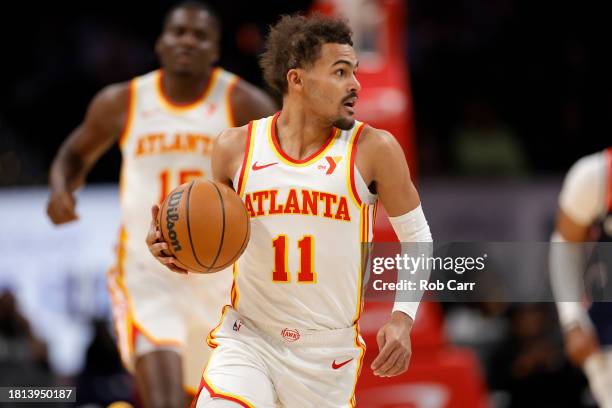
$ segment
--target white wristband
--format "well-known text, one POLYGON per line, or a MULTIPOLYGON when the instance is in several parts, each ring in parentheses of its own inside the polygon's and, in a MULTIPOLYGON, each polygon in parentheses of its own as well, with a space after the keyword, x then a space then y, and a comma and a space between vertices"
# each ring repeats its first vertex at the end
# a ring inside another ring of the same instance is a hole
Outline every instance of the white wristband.
POLYGON ((404 214, 396 217, 389 217, 389 220, 393 228, 397 235, 400 242, 433 242, 429 227, 422 209, 420 203, 419 206, 404 214))
MULTIPOLYGON (((400 216, 388 218, 401 243, 403 253, 416 250, 414 248, 407 249, 406 243, 424 243, 426 244, 417 245, 416 249, 419 252, 426 252, 429 256, 432 251, 432 245, 428 243, 433 242, 429 227, 422 209, 421 205, 400 216)), ((416 299, 413 298, 412 301, 398 300, 398 294, 396 291, 396 300, 393 307, 393 311, 400 311, 406 314, 414 320, 416 316, 422 293, 416 294, 416 299)), ((417 272, 421 278, 428 279, 430 270, 422 270, 417 272)), ((398 270, 398 282, 405 278, 400 270, 398 270)))
POLYGON ((420 302, 408 302, 396 301, 393 307, 392 312, 399 311, 404 313, 410 317, 414 321, 417 313, 420 302))

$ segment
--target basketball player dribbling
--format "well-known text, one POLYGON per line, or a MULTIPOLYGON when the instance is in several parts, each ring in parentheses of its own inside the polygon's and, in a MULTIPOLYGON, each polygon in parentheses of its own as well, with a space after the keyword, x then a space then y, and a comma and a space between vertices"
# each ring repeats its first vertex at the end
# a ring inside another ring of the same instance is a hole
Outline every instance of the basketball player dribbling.
MULTIPOLYGON (((195 402, 196 407, 346 407, 355 405, 354 393, 365 349, 357 327, 363 302, 362 293, 361 254, 362 243, 371 241, 377 201, 384 205, 401 242, 431 242, 431 236, 402 149, 391 134, 356 121, 353 117, 360 87, 355 75, 358 63, 351 41, 351 32, 344 21, 315 15, 311 17, 285 16, 271 30, 261 62, 266 82, 283 96, 283 109, 275 115, 224 131, 216 141, 213 153, 213 176, 216 181, 233 187, 243 200, 251 218, 251 238, 246 250, 235 265, 231 304, 225 307, 219 324, 209 335, 208 344, 215 349, 203 374, 201 390, 195 402)), ((397 302, 388 321, 378 332, 379 353, 372 365, 375 374, 384 377, 399 375, 407 369, 411 353, 409 337, 418 302, 397 302)), ((167 246, 152 221, 147 239, 150 251, 159 261, 176 269, 173 258, 162 255, 167 246)), ((156 206, 152 210, 154 220, 159 210, 156 206)))
POLYGON ((183 386, 194 395, 199 385, 202 369, 208 358, 208 349, 202 346, 210 329, 217 323, 220 310, 229 300, 232 279, 231 270, 211 275, 186 275, 170 274, 150 257, 142 241, 148 230, 148 213, 152 204, 159 202, 175 187, 194 178, 212 178, 211 154, 215 138, 223 130, 275 112, 275 105, 268 96, 231 73, 213 65, 218 57, 220 28, 218 19, 206 5, 189 0, 169 10, 155 48, 163 68, 123 83, 110 85, 97 94, 91 103, 83 123, 74 130, 61 147, 51 168, 48 214, 55 224, 76 220, 74 192, 83 182, 90 169, 103 153, 118 141, 123 157, 120 183, 121 227, 117 264, 109 273, 109 285, 120 352, 125 365, 135 374, 146 407, 184 407, 188 401, 183 386))
MULTIPOLYGON (((589 261, 582 245, 576 245, 581 242, 612 242, 612 147, 608 149, 582 158, 574 164, 566 176, 559 200, 559 213, 550 254, 551 282, 557 301, 557 308, 564 335, 566 353, 571 362, 583 369, 588 379, 592 393, 601 407, 612 408, 612 304, 607 301, 593 302, 587 310, 582 300, 586 298, 585 275, 589 261)), ((608 281, 612 266, 608 249, 603 246, 599 252, 600 257, 598 267, 605 267, 608 281), (600 256, 608 253, 607 259, 600 256)))

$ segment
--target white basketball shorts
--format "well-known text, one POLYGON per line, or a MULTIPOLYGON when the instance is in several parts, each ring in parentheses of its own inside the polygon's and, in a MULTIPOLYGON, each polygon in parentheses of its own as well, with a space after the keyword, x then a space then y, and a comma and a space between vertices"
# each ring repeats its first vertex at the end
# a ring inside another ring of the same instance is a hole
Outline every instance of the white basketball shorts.
POLYGON ((121 357, 126 368, 133 372, 136 357, 155 350, 166 349, 175 349, 183 356, 184 381, 186 390, 195 394, 199 386, 202 372, 207 362, 211 351, 206 342, 206 337, 217 323, 223 306, 229 302, 232 279, 231 269, 211 274, 194 274, 183 275, 172 272, 157 262, 145 247, 143 251, 118 250, 118 263, 108 272, 108 284, 111 297, 113 315, 121 357))
POLYGON ((237 406, 263 408, 281 407, 294 408, 352 407, 355 403, 354 392, 365 350, 365 346, 356 326, 337 330, 308 331, 297 328, 270 327, 252 323, 229 306, 225 306, 219 326, 209 335, 209 342, 215 349, 204 372, 200 389, 195 406, 199 408, 218 405, 219 400, 232 401, 237 406))

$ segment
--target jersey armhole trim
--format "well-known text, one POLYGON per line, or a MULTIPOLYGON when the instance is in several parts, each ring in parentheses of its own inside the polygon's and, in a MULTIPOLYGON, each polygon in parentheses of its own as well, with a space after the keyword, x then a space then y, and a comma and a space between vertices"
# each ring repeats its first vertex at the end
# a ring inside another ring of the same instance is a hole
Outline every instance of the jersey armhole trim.
POLYGON ((247 133, 247 137, 244 155, 242 164, 240 169, 240 173, 238 179, 236 191, 241 198, 243 197, 244 188, 247 180, 249 171, 249 167, 252 155, 253 149, 253 135, 256 130, 257 126, 256 121, 252 121, 248 123, 247 133))
POLYGON ((233 76, 227 88, 225 99, 226 113, 227 117, 227 121, 230 127, 236 127, 235 115, 232 106, 232 96, 235 89, 240 79, 236 76, 233 76))
POLYGON ((133 78, 135 79, 130 80, 128 87, 128 107, 126 117, 123 128, 118 141, 119 146, 122 150, 125 145, 129 136, 131 130, 134 117, 135 106, 136 92, 136 82, 137 78, 133 78))
POLYGON ((356 186, 355 179, 355 159, 357 148, 357 143, 360 136, 362 132, 365 127, 365 123, 361 123, 355 127, 349 141, 349 156, 347 163, 348 168, 346 173, 347 175, 347 187, 350 193, 350 195, 355 205, 360 208, 362 207, 363 203, 356 186))

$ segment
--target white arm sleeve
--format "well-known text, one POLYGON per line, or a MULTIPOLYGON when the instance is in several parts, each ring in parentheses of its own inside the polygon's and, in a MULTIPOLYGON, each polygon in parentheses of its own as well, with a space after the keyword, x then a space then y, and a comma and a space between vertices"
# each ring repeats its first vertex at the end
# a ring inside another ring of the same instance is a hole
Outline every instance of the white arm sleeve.
POLYGON ((591 326, 590 318, 580 300, 584 298, 585 292, 583 277, 585 265, 585 254, 582 246, 578 243, 567 243, 559 233, 555 232, 551 238, 551 245, 549 255, 549 262, 551 286, 556 302, 560 325, 566 331, 576 326, 587 328, 591 326))
MULTIPOLYGON (((431 235, 430 230, 421 206, 420 204, 418 207, 400 216, 388 218, 401 244, 402 249, 402 253, 414 254, 412 256, 418 256, 422 254, 429 257, 433 251, 432 244, 433 240, 431 235), (413 243, 421 243, 416 245, 413 243)), ((406 314, 414 320, 416 316, 422 293, 416 296, 419 298, 412 301, 402 301, 398 299, 399 293, 396 292, 396 300, 393 307, 393 311, 400 311, 406 314)), ((398 270, 398 283, 403 279, 410 279, 414 280, 414 276, 406 277, 409 272, 405 270, 398 270)), ((420 278, 428 279, 430 270, 422 270, 417 272, 420 278)))

